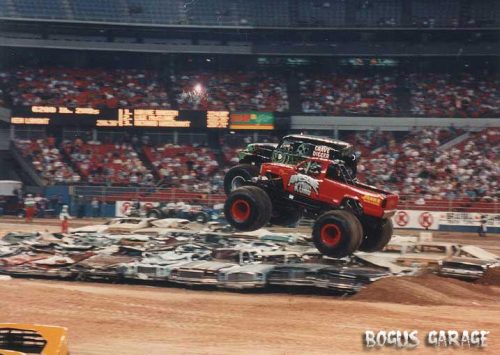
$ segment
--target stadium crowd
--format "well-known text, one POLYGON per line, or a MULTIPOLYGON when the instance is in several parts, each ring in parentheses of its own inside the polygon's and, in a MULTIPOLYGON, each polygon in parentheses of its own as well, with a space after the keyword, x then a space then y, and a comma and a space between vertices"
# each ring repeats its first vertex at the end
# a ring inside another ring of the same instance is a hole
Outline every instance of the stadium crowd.
POLYGON ((68 184, 79 183, 81 180, 81 176, 76 172, 67 163, 64 159, 60 151, 55 145, 55 141, 53 137, 49 137, 45 139, 39 139, 27 140, 19 139, 15 141, 15 145, 25 159, 29 161, 42 179, 49 184, 68 184))
POLYGON ((91 141, 84 143, 79 137, 73 141, 66 140, 63 143, 64 150, 70 160, 78 170, 84 180, 90 184, 126 185, 139 186, 137 185, 147 186, 154 185, 154 177, 151 173, 145 166, 136 151, 130 143, 102 143, 98 141, 91 141))
POLYGON ((302 104, 302 111, 305 113, 325 113, 337 115, 345 114, 380 115, 392 115, 397 113, 394 91, 396 84, 393 76, 383 76, 376 74, 371 76, 361 75, 342 75, 333 73, 328 75, 320 75, 314 76, 302 74, 299 84, 300 88, 300 96, 302 104))
MULTIPOLYGON (((447 129, 414 129, 402 137, 390 132, 375 130, 355 134, 345 138, 356 145, 361 157, 358 167, 359 179, 375 186, 397 192, 402 196, 417 195, 419 203, 432 200, 499 201, 498 183, 500 172, 498 161, 500 130, 490 129, 479 132, 466 133, 451 127, 447 129), (446 149, 439 149, 442 144, 458 136, 465 138, 462 142, 446 149)), ((184 191, 222 194, 224 172, 237 162, 237 149, 231 144, 224 144, 219 157, 214 150, 201 145, 147 144, 84 142, 80 139, 63 142, 61 152, 55 146, 52 137, 46 139, 26 140, 17 140, 16 145, 44 179, 51 183, 75 183, 126 186, 156 186, 166 188, 174 188, 184 191)))
POLYGON ((98 69, 29 68, 23 67, 8 71, 0 71, 0 105, 52 105, 102 108, 135 107, 225 110, 235 111, 248 110, 273 111, 290 111, 290 102, 299 103, 300 111, 311 114, 378 116, 395 116, 399 114, 427 117, 490 117, 500 114, 500 77, 493 75, 486 75, 427 73, 423 75, 408 72, 405 83, 398 81, 394 74, 299 73, 298 88, 290 90, 289 82, 283 73, 260 72, 256 71, 193 72, 177 73, 164 80, 160 80, 159 75, 153 71, 124 69, 109 70, 98 69), (409 87, 409 95, 399 95, 409 87), (402 112, 402 106, 408 111, 402 112))
POLYGON ((500 91, 498 90, 500 82, 499 78, 481 78, 468 74, 455 75, 447 74, 426 73, 425 75, 410 74, 409 78, 409 82, 411 89, 411 113, 417 116, 438 117, 480 117, 496 115, 500 114, 500 91))
POLYGON ((491 129, 471 134, 465 141, 448 149, 437 149, 442 143, 443 137, 453 137, 453 132, 445 132, 441 129, 425 129, 411 131, 403 140, 397 142, 391 134, 387 134, 384 144, 361 159, 358 169, 360 178, 365 180, 370 184, 396 192, 402 195, 418 195, 421 202, 425 203, 425 200, 448 200, 465 199, 489 201, 493 200, 497 201, 499 197, 498 188, 498 180, 500 173, 498 159, 500 136, 500 131, 491 129))
MULTIPOLYGON (((10 80, 10 87, 8 92, 13 105, 55 105, 71 107, 113 108, 120 107, 157 107, 170 108, 170 103, 165 89, 154 72, 130 69, 116 69, 112 70, 98 69, 74 69, 57 67, 47 68, 33 68, 23 67, 13 71, 10 80)), ((0 77, 7 74, 0 72, 0 77)))
POLYGON ((216 156, 211 149, 201 146, 190 146, 182 145, 166 144, 158 146, 147 146, 143 148, 145 155, 149 160, 154 168, 159 178, 159 185, 162 187, 175 187, 186 191, 207 192, 217 193, 222 191, 223 173, 220 171, 216 156))
POLYGON ((171 78, 179 107, 183 109, 203 109, 236 111, 245 110, 276 111, 280 112, 289 110, 287 89, 284 77, 267 73, 259 73, 252 71, 239 72, 211 73, 185 73, 171 78))

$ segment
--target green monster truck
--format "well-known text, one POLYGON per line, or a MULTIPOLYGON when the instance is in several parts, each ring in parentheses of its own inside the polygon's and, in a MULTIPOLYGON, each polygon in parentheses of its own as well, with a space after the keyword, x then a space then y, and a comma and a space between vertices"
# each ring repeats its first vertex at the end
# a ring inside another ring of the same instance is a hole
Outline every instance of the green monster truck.
POLYGON ((321 158, 331 160, 340 160, 342 161, 353 179, 356 175, 357 160, 355 155, 353 146, 346 142, 325 137, 302 135, 295 134, 284 136, 278 144, 264 143, 257 143, 249 144, 239 155, 239 164, 230 169, 226 174, 224 180, 224 187, 226 194, 239 187, 244 185, 244 182, 258 176, 261 164, 268 162, 282 163, 288 165, 294 165, 308 158, 321 158))

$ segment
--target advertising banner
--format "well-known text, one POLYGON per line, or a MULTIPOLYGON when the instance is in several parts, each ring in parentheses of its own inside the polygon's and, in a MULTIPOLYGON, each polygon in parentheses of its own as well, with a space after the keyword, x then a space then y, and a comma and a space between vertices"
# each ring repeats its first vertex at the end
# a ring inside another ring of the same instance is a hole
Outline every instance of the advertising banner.
POLYGON ((486 232, 495 233, 500 233, 500 214, 465 212, 442 212, 440 219, 440 230, 454 230, 468 232, 477 232, 482 222, 486 225, 486 232))
POLYGON ((407 210, 398 210, 394 216, 392 217, 394 228, 401 229, 408 229, 439 230, 439 224, 440 212, 425 211, 407 210))
POLYGON ((236 112, 230 114, 229 129, 249 129, 270 130, 274 130, 274 116, 272 112, 262 112, 253 111, 249 112, 236 112))
POLYGON ((406 210, 398 210, 392 218, 393 224, 395 229, 410 229, 452 231, 471 232, 478 232, 482 220, 486 226, 487 233, 500 233, 500 214, 465 212, 442 212, 428 211, 406 210))
MULTIPOLYGON (((118 217, 126 217, 128 213, 132 207, 133 202, 131 201, 116 201, 115 208, 115 216, 118 217)), ((142 211, 148 210, 152 208, 152 207, 156 207, 159 206, 159 202, 140 202, 141 210, 142 211)))

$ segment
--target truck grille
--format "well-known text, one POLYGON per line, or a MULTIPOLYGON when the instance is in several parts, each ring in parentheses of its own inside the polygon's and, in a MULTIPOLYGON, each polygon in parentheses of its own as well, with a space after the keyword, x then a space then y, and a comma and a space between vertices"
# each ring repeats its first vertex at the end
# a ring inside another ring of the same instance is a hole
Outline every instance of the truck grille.
POLYGON ((0 328, 0 349, 10 350, 17 351, 25 353, 41 354, 47 343, 47 342, 40 334, 35 331, 31 330, 8 328, 0 328))
POLYGON ((180 270, 178 274, 180 276, 178 277, 187 278, 203 278, 204 273, 201 271, 194 271, 184 270, 180 270))
POLYGON ((148 274, 155 275, 157 270, 155 267, 150 267, 138 266, 138 273, 144 274, 148 274))
POLYGON ((253 281, 255 280, 255 276, 253 274, 247 273, 236 273, 234 274, 229 274, 228 277, 228 281, 253 281))

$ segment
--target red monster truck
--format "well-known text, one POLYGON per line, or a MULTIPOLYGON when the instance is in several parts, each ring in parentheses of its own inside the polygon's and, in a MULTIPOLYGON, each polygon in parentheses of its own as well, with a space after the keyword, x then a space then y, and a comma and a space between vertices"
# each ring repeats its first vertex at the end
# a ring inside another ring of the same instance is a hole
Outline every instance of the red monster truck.
POLYGON ((303 216, 315 219, 312 235, 314 244, 322 254, 334 257, 344 257, 357 250, 370 251, 381 250, 390 240, 393 228, 390 217, 395 213, 399 198, 393 194, 359 182, 351 178, 348 171, 341 160, 335 161, 317 158, 310 158, 294 166, 280 163, 263 163, 258 177, 245 182, 245 186, 232 191, 225 202, 225 215, 228 222, 237 229, 248 231, 259 229, 269 222, 280 225, 289 225, 297 222, 303 216))

